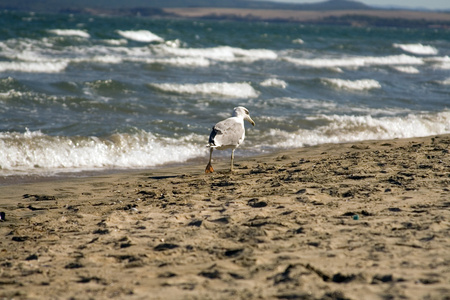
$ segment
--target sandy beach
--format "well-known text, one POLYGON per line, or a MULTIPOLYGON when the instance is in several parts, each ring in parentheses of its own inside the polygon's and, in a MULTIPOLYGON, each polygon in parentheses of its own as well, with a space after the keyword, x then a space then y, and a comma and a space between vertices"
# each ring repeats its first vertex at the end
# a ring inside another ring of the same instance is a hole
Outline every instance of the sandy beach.
POLYGON ((244 158, 236 150, 235 173, 228 173, 228 160, 215 162, 216 173, 204 174, 207 157, 203 163, 178 167, 72 179, 56 180, 0 187, 0 211, 6 214, 0 225, 2 238, 0 242, 0 298, 5 299, 438 299, 450 299, 450 135, 419 138, 323 145, 296 149, 258 157, 244 158))

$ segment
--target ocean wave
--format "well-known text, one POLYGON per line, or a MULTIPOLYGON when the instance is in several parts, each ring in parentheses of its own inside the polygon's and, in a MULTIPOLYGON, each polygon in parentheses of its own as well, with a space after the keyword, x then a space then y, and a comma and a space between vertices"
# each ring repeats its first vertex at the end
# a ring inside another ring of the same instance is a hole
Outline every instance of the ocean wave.
POLYGON ((442 57, 430 57, 425 59, 425 60, 427 63, 431 63, 434 67, 438 69, 449 70, 450 68, 450 58, 449 56, 446 56, 442 57))
POLYGON ((118 46, 122 46, 127 44, 129 42, 125 39, 104 39, 106 40, 102 40, 102 42, 109 45, 118 46))
POLYGON ((264 86, 277 87, 283 88, 283 89, 287 87, 288 85, 285 81, 278 79, 274 78, 270 78, 261 82, 260 85, 264 86))
POLYGON ((68 61, 54 61, 48 62, 45 61, 41 62, 0 62, 0 72, 4 72, 8 71, 17 72, 42 73, 57 73, 61 72, 65 70, 69 63, 68 61))
POLYGON ((393 47, 402 49, 403 51, 415 54, 422 55, 434 55, 438 54, 439 51, 435 47, 418 43, 419 44, 399 44, 395 43, 394 42, 393 47))
POLYGON ((418 69, 412 66, 393 66, 392 68, 397 71, 402 73, 411 74, 418 74, 421 72, 418 69))
POLYGON ((369 115, 362 116, 344 115, 324 115, 308 118, 311 120, 318 120, 325 121, 327 124, 311 130, 302 129, 292 133, 275 129, 271 129, 267 138, 268 140, 277 141, 265 147, 286 148, 291 148, 315 145, 326 143, 334 143, 353 142, 367 140, 379 140, 386 139, 418 137, 450 133, 450 110, 437 113, 410 114, 405 116, 393 116, 376 118, 369 115))
POLYGON ((447 78, 443 80, 436 81, 436 83, 444 85, 450 85, 450 77, 448 78, 447 78))
POLYGON ((123 37, 132 40, 140 42, 148 42, 146 43, 155 42, 164 42, 164 39, 153 33, 147 30, 126 31, 118 30, 117 29, 117 33, 123 37))
POLYGON ((298 38, 293 40, 292 39, 292 43, 297 44, 304 44, 304 41, 302 39, 298 38))
POLYGON ((208 67, 211 65, 211 61, 205 58, 199 57, 175 57, 171 58, 153 58, 143 60, 141 59, 137 60, 146 62, 144 63, 153 64, 170 65, 178 67, 208 67))
POLYGON ((69 29, 54 29, 52 30, 47 30, 51 33, 61 36, 75 36, 85 38, 90 38, 90 34, 85 31, 81 30, 69 29))
MULTIPOLYGON (((239 62, 250 63, 260 60, 275 60, 278 56, 274 51, 263 49, 245 49, 226 46, 207 48, 181 48, 181 42, 177 40, 166 42, 162 44, 139 47, 126 47, 126 40, 98 40, 99 44, 71 45, 64 47, 55 46, 54 42, 48 38, 43 38, 38 40, 18 38, 5 41, 0 41, 1 55, 10 61, 3 61, 0 71, 37 72, 55 73, 64 71, 68 64, 88 63, 119 64, 125 62, 132 62, 150 64, 157 64, 180 67, 199 68, 209 67, 217 62, 239 62), (117 41, 117 44, 110 42, 117 41)), ((143 41, 164 41, 154 37, 148 36, 144 38, 144 32, 138 31, 121 32, 130 38, 136 35, 135 39, 143 41)), ((144 31, 150 36, 150 32, 144 31)))
POLYGON ((275 51, 264 49, 245 49, 226 46, 213 47, 209 48, 185 48, 173 47, 165 45, 161 45, 154 48, 159 53, 165 55, 171 55, 181 57, 199 57, 228 62, 238 61, 251 62, 259 60, 275 60, 278 56, 275 51))
POLYGON ((19 91, 14 90, 16 89, 12 89, 6 92, 0 92, 0 99, 10 99, 22 97, 23 93, 19 91))
POLYGON ((397 55, 377 57, 369 56, 362 56, 339 58, 320 58, 306 59, 289 57, 285 57, 284 60, 285 60, 299 66, 309 67, 316 68, 334 68, 345 67, 349 68, 356 67, 360 67, 376 65, 420 65, 424 64, 424 60, 420 58, 403 54, 401 55, 397 55))
POLYGON ((254 89, 249 83, 224 83, 214 82, 212 83, 188 84, 154 83, 149 84, 149 86, 161 91, 165 92, 181 94, 195 94, 216 95, 225 97, 240 98, 255 98, 259 96, 259 92, 254 89))
POLYGON ((196 143, 200 138, 192 134, 181 139, 167 138, 159 138, 152 134, 142 131, 132 134, 115 134, 107 138, 89 137, 81 137, 49 136, 38 131, 32 132, 27 130, 25 133, 9 132, 0 133, 0 175, 37 174, 43 175, 56 173, 118 168, 146 168, 173 162, 181 163, 191 158, 205 155, 207 149, 196 143))
POLYGON ((368 79, 354 80, 355 81, 333 78, 322 78, 321 81, 327 85, 329 84, 333 86, 340 89, 355 90, 359 91, 373 89, 377 89, 381 88, 381 84, 377 81, 372 79, 368 79))

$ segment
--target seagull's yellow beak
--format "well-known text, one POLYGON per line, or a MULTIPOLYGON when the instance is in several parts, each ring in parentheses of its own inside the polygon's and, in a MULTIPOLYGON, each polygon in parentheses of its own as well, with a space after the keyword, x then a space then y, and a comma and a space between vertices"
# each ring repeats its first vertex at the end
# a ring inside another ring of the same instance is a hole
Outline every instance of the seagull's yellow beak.
POLYGON ((255 126, 255 122, 251 119, 251 117, 247 115, 246 118, 246 120, 250 122, 253 126, 255 126))

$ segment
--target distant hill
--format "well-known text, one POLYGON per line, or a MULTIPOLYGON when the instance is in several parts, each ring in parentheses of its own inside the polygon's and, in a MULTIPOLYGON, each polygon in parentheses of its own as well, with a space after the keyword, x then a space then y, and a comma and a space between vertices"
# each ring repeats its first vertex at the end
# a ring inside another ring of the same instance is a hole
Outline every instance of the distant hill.
POLYGON ((144 17, 202 19, 215 20, 259 21, 274 22, 297 22, 305 24, 318 24, 352 26, 373 26, 439 28, 450 29, 450 12, 438 12, 411 10, 403 9, 393 10, 371 7, 356 1, 344 0, 332 0, 316 3, 297 4, 274 2, 259 0, 0 0, 0 10, 23 11, 43 13, 63 13, 97 15, 109 15, 133 17, 138 16, 144 17))
POLYGON ((0 9, 42 12, 62 12, 66 11, 81 12, 88 12, 93 9, 96 10, 128 10, 138 8, 142 9, 155 8, 194 7, 223 8, 272 9, 305 10, 367 10, 373 8, 359 2, 347 0, 332 0, 316 3, 296 4, 264 1, 244 0, 154 0, 150 1, 146 0, 48 0, 0 0, 0 9))

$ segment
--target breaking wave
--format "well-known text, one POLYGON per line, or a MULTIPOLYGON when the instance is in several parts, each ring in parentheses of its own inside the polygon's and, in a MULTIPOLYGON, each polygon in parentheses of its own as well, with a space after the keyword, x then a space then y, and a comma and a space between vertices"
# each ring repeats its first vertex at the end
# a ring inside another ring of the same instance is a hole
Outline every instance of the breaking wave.
POLYGON ((428 45, 416 44, 399 44, 395 43, 392 45, 396 48, 399 48, 406 52, 407 52, 420 55, 434 55, 438 54, 439 50, 434 47, 428 45))
POLYGON ((69 63, 66 61, 59 61, 55 62, 0 62, 0 72, 10 71, 15 72, 20 72, 41 73, 57 73, 61 72, 65 70, 69 63))
POLYGON ((9 132, 0 133, 0 175, 16 175, 21 173, 32 174, 52 174, 60 172, 69 172, 101 169, 124 168, 147 168, 173 162, 179 163, 204 154, 206 150, 195 142, 200 138, 194 135, 185 136, 181 139, 169 138, 159 138, 152 134, 143 131, 133 134, 115 134, 106 138, 92 137, 81 137, 49 136, 38 131, 34 132, 26 131, 25 133, 9 132))
POLYGON ((165 45, 160 45, 162 47, 156 48, 157 52, 161 54, 178 56, 185 57, 198 57, 210 59, 218 61, 232 62, 235 61, 251 62, 259 60, 274 60, 278 57, 277 53, 271 50, 263 49, 246 49, 238 48, 227 46, 223 46, 207 48, 186 48, 172 47, 165 45))
POLYGON ((395 55, 378 57, 368 56, 367 57, 363 56, 352 57, 342 58, 324 58, 304 59, 288 57, 284 58, 287 61, 299 66, 309 67, 316 68, 330 68, 349 67, 347 68, 356 67, 362 67, 376 65, 421 65, 425 63, 422 58, 415 57, 402 54, 403 55, 395 55))
POLYGON ((393 66, 392 68, 399 72, 409 74, 418 74, 421 72, 418 69, 412 66, 393 66))
POLYGON ((307 118, 311 121, 322 121, 328 123, 311 130, 303 129, 291 133, 277 129, 270 130, 269 138, 277 142, 265 146, 270 147, 276 147, 291 148, 315 145, 327 143, 334 143, 353 142, 367 140, 378 140, 400 138, 408 138, 450 133, 450 111, 445 111, 434 114, 411 114, 404 116, 374 117, 369 115, 362 116, 344 115, 334 115, 328 116, 324 115, 307 118))
POLYGON ((195 94, 216 95, 225 97, 240 98, 255 98, 259 96, 259 92, 254 89, 249 83, 224 83, 214 82, 212 83, 188 84, 157 83, 153 83, 149 84, 149 86, 161 91, 165 92, 181 94, 195 94))
POLYGON ((147 30, 127 31, 117 30, 117 33, 123 37, 132 40, 140 42, 148 42, 146 43, 155 42, 164 42, 164 39, 147 30))
POLYGON ((82 30, 66 29, 52 29, 54 30, 49 30, 49 32, 60 36, 75 36, 83 38, 90 38, 90 34, 82 30))
POLYGON ((329 84, 334 87, 341 89, 353 90, 360 91, 364 90, 377 89, 381 88, 381 84, 377 81, 372 79, 368 79, 354 80, 355 81, 333 78, 322 78, 321 81, 325 83, 327 85, 329 84))
POLYGON ((269 78, 271 79, 267 79, 261 82, 260 85, 265 86, 277 87, 284 88, 285 88, 289 85, 284 81, 279 79, 273 78, 269 78))

